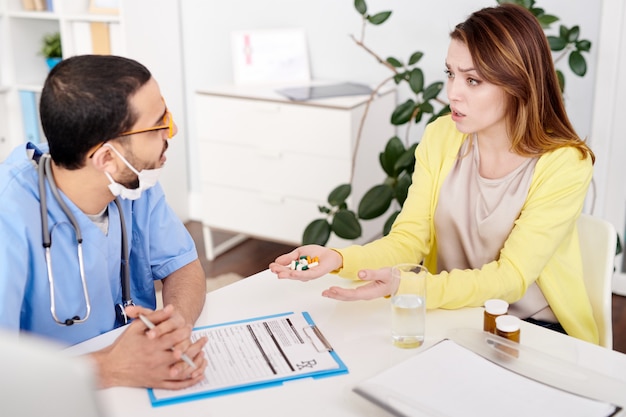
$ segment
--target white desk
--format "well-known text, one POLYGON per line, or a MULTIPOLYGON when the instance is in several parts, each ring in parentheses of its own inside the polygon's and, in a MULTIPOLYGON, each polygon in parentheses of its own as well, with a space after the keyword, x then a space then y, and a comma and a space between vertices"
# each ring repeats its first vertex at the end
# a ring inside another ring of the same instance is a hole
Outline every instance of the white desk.
MULTIPOLYGON (((206 305, 196 324, 204 325, 291 311, 308 311, 349 369, 349 374, 314 380, 308 379, 289 383, 280 387, 268 388, 154 408, 150 404, 146 389, 114 388, 99 391, 100 398, 112 416, 230 416, 356 416, 389 416, 386 412, 351 391, 355 384, 419 352, 445 336, 447 330, 457 328, 482 329, 483 308, 429 311, 427 317, 425 345, 418 349, 404 350, 392 346, 390 338, 390 316, 389 299, 358 302, 340 302, 321 297, 321 291, 333 284, 347 285, 349 281, 332 275, 306 283, 278 279, 268 270, 241 281, 207 294, 206 305)), ((626 382, 626 355, 597 346, 523 322, 521 343, 550 354, 626 382)), ((75 349, 89 350, 112 339, 110 334, 79 344, 75 349)), ((621 406, 626 405, 625 391, 621 406)))

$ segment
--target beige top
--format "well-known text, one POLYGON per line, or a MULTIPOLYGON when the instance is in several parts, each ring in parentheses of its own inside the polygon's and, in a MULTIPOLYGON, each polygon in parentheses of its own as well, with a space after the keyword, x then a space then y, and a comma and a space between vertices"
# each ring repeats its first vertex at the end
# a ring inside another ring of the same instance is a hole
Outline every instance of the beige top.
MULTIPOLYGON (((455 269, 480 269, 483 265, 498 259, 501 250, 514 225, 526 200, 538 158, 529 158, 517 168, 502 178, 494 179, 482 178, 479 172, 480 158, 476 136, 463 143, 454 166, 442 186, 439 202, 435 214, 435 225, 438 249, 437 272, 455 269)), ((509 307, 509 313, 522 318, 532 317, 536 319, 553 322, 557 321, 539 287, 533 282, 523 297, 509 307)))

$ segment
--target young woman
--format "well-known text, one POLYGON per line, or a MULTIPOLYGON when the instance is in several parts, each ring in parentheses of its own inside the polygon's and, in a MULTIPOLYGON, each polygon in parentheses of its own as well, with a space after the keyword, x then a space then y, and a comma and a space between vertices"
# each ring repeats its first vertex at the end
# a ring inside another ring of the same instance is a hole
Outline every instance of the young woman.
POLYGON ((324 296, 340 300, 364 300, 388 295, 391 290, 390 266, 405 262, 422 262, 433 274, 427 285, 427 307, 449 309, 481 305, 489 298, 500 298, 512 303, 510 312, 530 321, 597 344, 598 333, 582 277, 582 265, 576 225, 592 175, 593 153, 575 132, 566 114, 546 37, 535 17, 524 8, 509 3, 475 12, 453 30, 446 60, 447 92, 452 114, 440 118, 428 126, 416 151, 416 166, 408 198, 389 235, 363 246, 352 246, 341 250, 308 245, 276 258, 269 268, 280 277, 306 281, 332 272, 348 278, 357 278, 369 283, 353 289, 332 287, 323 292, 324 296), (304 271, 293 271, 286 265, 301 255, 318 256, 320 266, 304 271))

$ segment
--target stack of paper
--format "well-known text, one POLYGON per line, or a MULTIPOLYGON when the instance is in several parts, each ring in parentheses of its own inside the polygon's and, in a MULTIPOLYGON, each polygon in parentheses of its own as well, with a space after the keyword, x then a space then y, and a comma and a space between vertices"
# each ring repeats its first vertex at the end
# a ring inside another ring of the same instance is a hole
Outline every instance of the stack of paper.
POLYGON ((615 405, 573 394, 522 376, 492 362, 450 340, 444 340, 404 362, 381 373, 359 384, 354 391, 398 416, 458 416, 471 417, 532 416, 605 417, 613 415, 620 408, 615 405))

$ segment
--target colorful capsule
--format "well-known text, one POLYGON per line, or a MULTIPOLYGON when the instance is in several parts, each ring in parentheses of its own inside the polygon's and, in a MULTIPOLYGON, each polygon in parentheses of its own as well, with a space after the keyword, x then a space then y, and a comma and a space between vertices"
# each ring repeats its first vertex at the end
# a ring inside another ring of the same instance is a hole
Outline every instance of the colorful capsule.
POLYGON ((289 266, 290 269, 295 270, 303 271, 315 267, 319 265, 319 261, 318 257, 314 257, 306 256, 302 255, 304 256, 300 256, 298 260, 292 260, 289 266))

